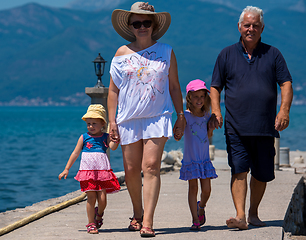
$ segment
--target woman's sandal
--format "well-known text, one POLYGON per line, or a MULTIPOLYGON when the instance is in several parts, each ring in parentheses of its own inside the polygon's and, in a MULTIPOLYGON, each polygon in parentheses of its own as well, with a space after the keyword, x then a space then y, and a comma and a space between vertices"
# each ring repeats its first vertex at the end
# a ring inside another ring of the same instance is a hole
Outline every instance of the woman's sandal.
POLYGON ((202 207, 199 206, 200 202, 199 200, 197 203, 197 211, 200 209, 204 210, 204 215, 203 213, 203 215, 198 215, 199 220, 200 224, 200 226, 204 225, 206 221, 205 210, 204 209, 205 207, 206 206, 202 207))
POLYGON ((87 229, 87 232, 91 234, 98 234, 99 232, 98 231, 95 223, 88 223, 90 224, 86 225, 87 229))
POLYGON ((190 230, 197 231, 201 230, 200 223, 193 223, 193 224, 190 228, 190 230))
POLYGON ((101 228, 101 227, 103 224, 103 218, 102 218, 104 214, 104 211, 100 216, 98 212, 98 207, 95 207, 95 220, 94 218, 95 224, 97 229, 101 228), (99 220, 96 219, 96 217, 101 217, 101 219, 99 220))
POLYGON ((142 227, 142 223, 143 219, 142 218, 138 218, 132 217, 134 218, 128 218, 131 220, 130 223, 129 227, 127 228, 131 231, 140 231, 142 227))
POLYGON ((152 228, 143 226, 140 231, 141 238, 142 237, 155 237, 155 233, 153 229, 152 228))

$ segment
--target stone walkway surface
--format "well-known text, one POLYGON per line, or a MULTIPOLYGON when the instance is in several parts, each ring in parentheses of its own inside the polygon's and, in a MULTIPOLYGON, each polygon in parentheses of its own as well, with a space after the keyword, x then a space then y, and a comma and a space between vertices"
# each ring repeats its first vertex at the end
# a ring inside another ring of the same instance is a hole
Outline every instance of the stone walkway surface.
MULTIPOLYGON (((293 168, 283 169, 275 172, 277 179, 267 184, 267 189, 259 209, 259 217, 268 225, 261 228, 250 226, 248 230, 241 231, 237 229, 228 229, 224 221, 230 217, 235 217, 235 211, 230 192, 230 181, 231 175, 224 156, 216 156, 213 162, 219 178, 212 180, 212 192, 206 208, 206 223, 199 232, 189 231, 192 221, 187 199, 188 183, 179 179, 179 171, 171 171, 161 176, 162 181, 160 195, 154 218, 154 229, 156 233, 155 239, 202 239, 224 240, 229 239, 283 239, 282 223, 294 189, 302 175, 294 173, 293 168)), ((97 234, 88 234, 85 227, 87 223, 86 206, 86 200, 45 216, 26 225, 1 236, 1 240, 19 240, 46 239, 50 240, 69 239, 141 239, 139 232, 131 232, 127 230, 129 223, 129 217, 132 217, 132 209, 127 189, 123 187, 119 193, 108 195, 108 204, 104 216, 104 224, 97 234)), ((38 203, 23 209, 18 209, 0 214, 0 228, 4 227, 45 208, 80 195, 80 190, 57 199, 52 199, 38 203)), ((246 209, 250 206, 247 201, 246 209)))

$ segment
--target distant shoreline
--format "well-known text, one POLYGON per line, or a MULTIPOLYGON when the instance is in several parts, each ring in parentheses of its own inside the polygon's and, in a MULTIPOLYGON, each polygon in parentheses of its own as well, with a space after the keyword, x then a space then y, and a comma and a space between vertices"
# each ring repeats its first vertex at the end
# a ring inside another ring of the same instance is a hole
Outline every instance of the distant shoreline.
MULTIPOLYGON (((39 97, 34 98, 30 98, 30 99, 26 97, 18 96, 13 99, 9 101, 4 102, 4 101, 0 102, 0 106, 18 107, 22 106, 27 107, 46 107, 50 106, 54 107, 71 106, 88 106, 90 103, 90 97, 88 96, 83 92, 79 92, 70 96, 62 97, 60 97, 60 100, 56 100, 49 97, 47 101, 39 97)), ((306 105, 306 101, 304 98, 298 99, 295 98, 292 103, 293 106, 304 106, 306 105)), ((221 104, 225 105, 224 104, 224 101, 222 99, 221 104)))

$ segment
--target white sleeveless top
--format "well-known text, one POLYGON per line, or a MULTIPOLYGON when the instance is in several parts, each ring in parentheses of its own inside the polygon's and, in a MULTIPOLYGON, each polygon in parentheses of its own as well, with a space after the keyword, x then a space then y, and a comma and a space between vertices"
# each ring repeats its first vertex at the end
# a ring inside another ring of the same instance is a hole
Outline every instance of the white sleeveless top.
POLYGON ((158 42, 148 48, 141 51, 125 55, 114 57, 111 62, 110 73, 114 83, 119 90, 118 103, 117 124, 129 120, 137 118, 148 118, 166 114, 166 113, 171 114, 173 110, 169 88, 169 72, 172 47, 166 44, 160 43, 158 42))

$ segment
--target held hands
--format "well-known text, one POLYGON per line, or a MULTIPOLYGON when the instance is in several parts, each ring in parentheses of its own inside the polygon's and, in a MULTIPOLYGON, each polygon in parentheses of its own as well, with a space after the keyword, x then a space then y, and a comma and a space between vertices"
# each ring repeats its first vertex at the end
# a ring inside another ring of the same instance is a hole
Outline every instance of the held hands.
POLYGON ((61 180, 63 176, 65 180, 66 179, 69 173, 69 171, 70 170, 66 169, 60 174, 59 175, 58 177, 60 181, 61 180))
POLYGON ((280 110, 276 117, 275 122, 275 129, 278 131, 282 131, 288 127, 289 125, 289 112, 287 115, 284 111, 280 110))
POLYGON ((176 127, 178 128, 173 128, 174 135, 174 139, 177 141, 179 141, 182 137, 184 133, 185 132, 181 129, 183 128, 176 127))
POLYGON ((184 116, 185 115, 178 115, 178 117, 173 128, 174 138, 177 141, 179 141, 182 137, 184 135, 184 131, 186 124, 186 120, 184 116))
POLYGON ((214 130, 218 128, 219 124, 219 122, 215 114, 213 113, 210 118, 208 122, 208 129, 210 130, 214 130))
POLYGON ((112 123, 110 123, 109 128, 109 133, 110 141, 117 143, 121 142, 120 141, 120 137, 118 133, 118 128, 116 123, 114 122, 112 123))
POLYGON ((213 112, 211 116, 211 118, 213 117, 216 119, 211 123, 214 125, 214 129, 218 129, 222 127, 223 123, 223 118, 221 112, 213 112))

